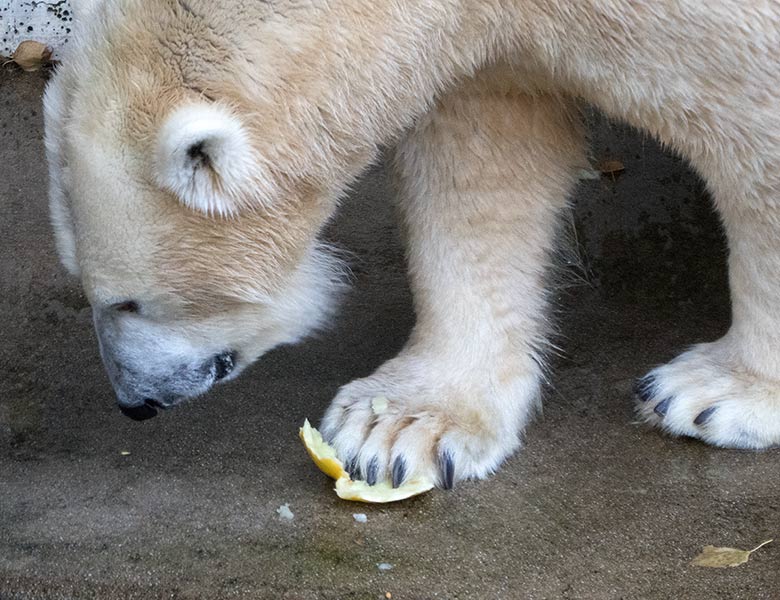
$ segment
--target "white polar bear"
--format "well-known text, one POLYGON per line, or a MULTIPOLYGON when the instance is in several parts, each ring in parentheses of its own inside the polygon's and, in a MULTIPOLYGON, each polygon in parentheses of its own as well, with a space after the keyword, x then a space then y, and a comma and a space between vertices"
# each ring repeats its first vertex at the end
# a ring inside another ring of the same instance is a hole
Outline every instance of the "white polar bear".
POLYGON ((376 156, 379 145, 393 144, 417 322, 406 348, 372 375, 343 387, 324 417, 323 430, 353 471, 373 482, 387 477, 396 485, 413 474, 429 475, 448 488, 459 479, 486 476, 514 451, 539 401, 545 342, 545 274, 558 218, 587 158, 576 102, 589 101, 609 115, 649 132, 682 153, 706 180, 728 233, 733 320, 724 338, 695 347, 639 381, 638 410, 645 420, 672 434, 693 436, 715 445, 759 449, 780 443, 780 3, 775 1, 695 0, 283 0, 247 3, 198 0, 84 0, 76 4, 78 37, 46 93, 47 147, 51 168, 51 209, 60 254, 67 269, 79 274, 92 306, 104 362, 124 412, 143 419, 236 374, 274 345, 295 341, 327 320, 342 269, 317 237, 346 187, 376 156), (370 404, 378 395, 388 399, 388 410, 375 416, 370 404))

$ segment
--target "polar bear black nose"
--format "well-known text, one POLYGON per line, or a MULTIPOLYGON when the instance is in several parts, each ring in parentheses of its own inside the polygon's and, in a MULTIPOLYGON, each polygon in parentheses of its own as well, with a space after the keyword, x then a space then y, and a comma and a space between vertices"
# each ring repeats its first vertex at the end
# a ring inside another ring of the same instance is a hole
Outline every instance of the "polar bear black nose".
POLYGON ((234 370, 235 364, 235 352, 224 352, 214 357, 215 373, 215 380, 218 381, 224 378, 234 370))

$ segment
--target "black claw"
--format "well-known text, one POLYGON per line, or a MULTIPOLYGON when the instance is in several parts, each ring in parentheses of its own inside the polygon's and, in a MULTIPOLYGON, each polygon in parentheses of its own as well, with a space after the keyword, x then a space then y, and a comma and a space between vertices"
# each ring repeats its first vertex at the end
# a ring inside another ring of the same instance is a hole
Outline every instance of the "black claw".
POLYGON ((636 397, 637 397, 644 402, 648 402, 655 396, 656 386, 654 377, 647 375, 634 382, 633 391, 636 397))
POLYGON ((439 454, 439 466, 441 473, 441 484, 443 489, 450 490, 454 488, 454 461, 450 452, 445 450, 439 454))
POLYGON ((668 397, 659 403, 654 407, 654 411, 658 416, 663 417, 665 416, 672 401, 672 397, 668 397))
POLYGON ((406 476, 406 467, 405 460, 400 456, 395 459, 393 464, 392 471, 392 484, 393 488, 399 487, 403 482, 406 476))
POLYGON ((698 426, 705 424, 710 418, 714 414, 718 407, 713 405, 712 407, 706 409, 700 413, 698 415, 694 420, 694 424, 698 426))
POLYGON ((366 481, 368 485, 372 486, 376 484, 378 475, 378 459, 379 458, 375 457, 371 459, 367 468, 366 481))
POLYGON ((356 455, 346 462, 344 467, 351 479, 355 480, 359 479, 359 468, 357 459, 357 455, 356 455))

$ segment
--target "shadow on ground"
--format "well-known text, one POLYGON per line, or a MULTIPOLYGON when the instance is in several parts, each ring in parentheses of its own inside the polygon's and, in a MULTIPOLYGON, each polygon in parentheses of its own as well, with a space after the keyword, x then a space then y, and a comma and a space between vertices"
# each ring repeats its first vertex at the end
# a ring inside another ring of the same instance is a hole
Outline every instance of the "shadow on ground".
POLYGON ((414 322, 384 169, 376 167, 363 179, 327 235, 353 254, 354 287, 334 328, 303 345, 276 350, 237 381, 179 409, 139 424, 120 416, 101 366, 85 297, 57 264, 47 219, 40 100, 45 76, 0 69, 0 494, 0 599, 80 598, 112 599, 189 598, 359 599, 496 598, 778 598, 780 544, 766 546, 744 566, 726 570, 694 569, 688 562, 706 543, 749 548, 780 533, 778 451, 755 454, 713 449, 692 441, 668 439, 633 422, 630 390, 633 379, 693 342, 715 339, 727 329, 729 313, 722 238, 698 180, 680 162, 640 136, 602 122, 594 115, 594 159, 622 159, 625 173, 583 183, 567 233, 572 240, 561 261, 581 264, 563 267, 557 295, 560 356, 555 357, 543 416, 529 429, 525 447, 494 478, 384 507, 340 502, 297 442, 297 429, 305 417, 317 421, 338 386, 370 372, 399 349, 414 322), (275 509, 286 502, 295 514, 293 522, 281 521, 275 509), (352 513, 365 512, 367 523, 355 523, 352 513), (378 562, 394 566, 380 572, 378 562))

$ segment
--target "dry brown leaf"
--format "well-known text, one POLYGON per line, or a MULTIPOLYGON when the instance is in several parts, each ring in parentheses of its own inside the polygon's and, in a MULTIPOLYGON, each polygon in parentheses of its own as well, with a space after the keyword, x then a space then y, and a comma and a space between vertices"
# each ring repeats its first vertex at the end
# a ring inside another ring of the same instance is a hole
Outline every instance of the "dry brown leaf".
POLYGON ((615 160, 607 160, 600 163, 599 162, 598 169, 602 174, 607 175, 614 175, 619 173, 625 170, 625 166, 621 161, 615 160))
POLYGON ((10 59, 25 71, 36 71, 42 66, 50 61, 52 54, 52 49, 44 44, 36 41, 28 40, 20 43, 10 59))
POLYGON ((690 562, 694 566, 718 568, 734 567, 747 562, 751 554, 760 548, 774 541, 771 539, 760 544, 751 550, 743 550, 726 547, 715 547, 710 545, 704 546, 703 551, 690 562))

